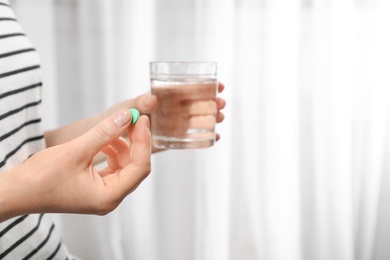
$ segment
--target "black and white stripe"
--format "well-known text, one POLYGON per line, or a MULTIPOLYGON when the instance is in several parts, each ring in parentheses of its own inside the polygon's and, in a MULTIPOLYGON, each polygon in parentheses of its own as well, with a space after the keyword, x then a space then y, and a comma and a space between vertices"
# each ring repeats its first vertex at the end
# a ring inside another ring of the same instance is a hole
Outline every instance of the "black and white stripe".
POLYGON ((40 124, 41 120, 39 110, 41 103, 41 88, 40 61, 37 53, 29 40, 25 35, 9 5, 7 1, 0 1, 0 38, 0 147, 0 172, 11 168, 25 160, 35 152, 44 147, 44 139, 40 124))
POLYGON ((38 220, 36 224, 29 232, 25 234, 4 250, 0 255, 0 259, 3 259, 24 242, 30 238, 40 227, 43 214, 40 214, 38 220))
POLYGON ((2 230, 0 232, 0 238, 6 234, 7 232, 20 223, 25 219, 29 216, 28 215, 24 215, 24 216, 19 217, 12 220, 11 223, 2 230))
POLYGON ((47 215, 42 214, 38 215, 27 215, 16 218, 11 222, 2 230, 0 230, 0 242, 2 237, 15 235, 18 232, 18 239, 3 241, 0 244, 0 259, 17 259, 27 259, 63 259, 68 256, 65 253, 64 247, 55 231, 55 225, 47 215), (24 232, 17 231, 14 228, 20 226, 25 226, 24 232), (34 240, 34 244, 30 242, 34 240))
MULTIPOLYGON (((42 87, 39 56, 20 26, 7 0, 0 0, 0 173, 11 169, 27 160, 31 155, 44 148, 44 138, 41 126, 40 110, 42 101, 41 96, 42 87)), ((72 259, 61 241, 54 223, 48 214, 34 214, 21 216, 0 223, 0 259, 72 259)))

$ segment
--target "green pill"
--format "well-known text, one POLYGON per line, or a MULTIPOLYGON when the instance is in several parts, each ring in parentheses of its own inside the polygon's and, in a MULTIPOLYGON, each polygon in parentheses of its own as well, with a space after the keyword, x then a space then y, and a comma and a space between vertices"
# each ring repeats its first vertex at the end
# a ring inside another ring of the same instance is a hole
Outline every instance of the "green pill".
POLYGON ((140 116, 140 112, 136 109, 135 108, 131 108, 130 111, 132 115, 132 120, 131 124, 135 124, 138 120, 140 116))

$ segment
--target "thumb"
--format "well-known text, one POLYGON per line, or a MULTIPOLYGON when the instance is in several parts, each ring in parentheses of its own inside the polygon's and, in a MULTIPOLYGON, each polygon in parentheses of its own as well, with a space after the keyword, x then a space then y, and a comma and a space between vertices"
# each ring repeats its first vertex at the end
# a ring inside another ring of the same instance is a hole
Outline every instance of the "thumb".
POLYGON ((157 97, 154 95, 149 94, 151 93, 146 93, 144 94, 139 96, 134 100, 135 104, 135 108, 139 109, 139 111, 143 114, 148 114, 152 112, 155 108, 157 104, 157 97))
POLYGON ((77 138, 80 143, 84 149, 81 149, 84 155, 90 157, 88 158, 93 158, 97 153, 114 140, 120 137, 126 130, 130 124, 132 119, 132 115, 130 111, 126 109, 123 109, 105 119, 97 125, 81 136, 77 138))

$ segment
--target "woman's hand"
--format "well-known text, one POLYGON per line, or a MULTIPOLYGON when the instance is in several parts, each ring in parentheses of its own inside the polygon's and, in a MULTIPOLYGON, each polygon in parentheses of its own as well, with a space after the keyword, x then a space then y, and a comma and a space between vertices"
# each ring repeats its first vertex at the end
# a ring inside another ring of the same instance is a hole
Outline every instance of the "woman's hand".
POLYGON ((0 205, 2 209, 0 213, 0 221, 18 215, 32 213, 59 212, 76 213, 105 214, 116 208, 121 201, 130 193, 147 177, 151 170, 151 144, 149 128, 149 119, 145 116, 141 116, 136 124, 130 126, 131 114, 127 109, 114 114, 107 118, 87 132, 79 137, 66 143, 43 150, 35 154, 24 163, 10 171, 0 175, 0 205), (108 166, 100 170, 93 167, 92 160, 99 151, 105 153, 108 158, 108 166), (126 131, 130 142, 124 140, 120 137, 126 131))
MULTIPOLYGON (((133 99, 128 99, 116 104, 101 114, 101 117, 105 117, 109 115, 114 111, 120 109, 133 107, 139 110, 141 114, 146 115, 150 117, 150 113, 157 107, 157 97, 149 93, 144 94, 139 96, 133 99)), ((216 102, 217 111, 216 118, 216 122, 219 123, 223 122, 224 118, 224 114, 220 111, 226 106, 226 100, 220 97, 217 97, 216 102)), ((218 93, 222 93, 225 87, 224 84, 219 82, 218 85, 218 93)), ((217 132, 216 136, 217 142, 220 138, 220 135, 217 132)), ((152 148, 152 152, 161 151, 155 148, 152 148)))
MULTIPOLYGON (((157 107, 157 96, 146 93, 135 98, 125 100, 114 105, 105 111, 93 117, 82 119, 73 123, 54 130, 45 132, 45 140, 48 147, 50 147, 65 143, 83 134, 107 117, 108 117, 113 113, 121 109, 137 108, 141 114, 149 116, 152 111, 157 107)), ((224 114, 220 111, 226 106, 226 102, 223 98, 217 97, 216 102, 217 111, 216 118, 216 123, 221 123, 224 119, 224 114)), ((218 93, 220 93, 224 90, 224 86, 222 83, 218 83, 218 93)), ((96 163, 104 160, 103 156, 97 156, 95 160, 96 163)), ((152 148, 152 152, 161 151, 155 148, 152 148)), ((216 139, 220 140, 220 135, 217 132, 216 139)))

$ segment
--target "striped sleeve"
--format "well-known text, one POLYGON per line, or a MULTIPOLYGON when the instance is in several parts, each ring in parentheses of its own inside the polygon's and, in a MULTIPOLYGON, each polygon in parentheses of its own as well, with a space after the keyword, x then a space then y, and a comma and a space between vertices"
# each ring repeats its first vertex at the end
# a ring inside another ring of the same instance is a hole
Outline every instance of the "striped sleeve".
MULTIPOLYGON (((9 2, 5 0, 0 0, 0 174, 21 164, 33 154, 45 147, 43 132, 41 128, 41 119, 40 110, 42 102, 41 97, 42 86, 40 61, 37 52, 23 31, 10 7, 9 2)), ((42 214, 20 216, 0 223, 0 259, 34 259, 38 260, 47 259, 74 259, 67 251, 65 246, 61 241, 57 228, 50 215, 42 214)))
POLYGON ((41 128, 41 120, 39 112, 41 102, 41 91, 42 85, 40 71, 40 62, 38 54, 29 40, 25 35, 12 10, 6 1, 2 1, 0 7, 0 172, 5 171, 21 163, 34 153, 44 147, 44 140, 41 128))

